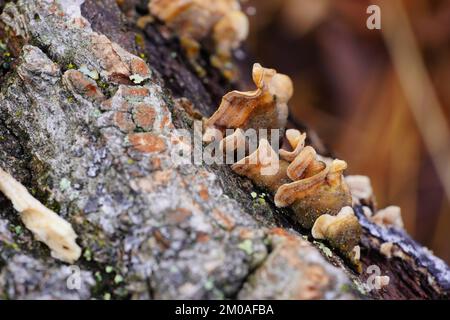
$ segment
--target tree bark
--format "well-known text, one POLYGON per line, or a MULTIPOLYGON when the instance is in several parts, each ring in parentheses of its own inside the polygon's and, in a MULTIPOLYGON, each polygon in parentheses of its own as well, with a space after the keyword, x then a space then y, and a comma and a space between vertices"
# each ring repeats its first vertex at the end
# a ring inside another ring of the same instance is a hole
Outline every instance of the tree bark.
POLYGON ((7 299, 38 298, 81 299, 168 299, 172 298, 203 299, 231 298, 318 299, 360 298, 413 299, 448 298, 450 290, 450 269, 444 262, 415 242, 402 230, 377 226, 365 217, 360 206, 354 208, 364 229, 361 245, 361 257, 365 271, 359 275, 344 258, 321 242, 313 241, 309 232, 295 223, 289 211, 276 208, 271 197, 254 187, 250 181, 237 176, 226 166, 188 165, 174 167, 170 161, 178 135, 176 129, 191 129, 196 115, 208 116, 215 110, 224 94, 241 84, 228 82, 209 62, 208 52, 202 51, 199 63, 207 74, 200 77, 186 58, 176 38, 158 21, 148 24, 143 31, 134 25, 135 18, 146 13, 145 1, 128 1, 120 9, 114 0, 58 1, 51 5, 48 1, 34 0, 5 3, 0 1, 1 14, 0 31, 1 42, 0 97, 0 165, 28 188, 37 199, 72 223, 78 235, 83 255, 74 268, 52 259, 47 248, 26 230, 8 200, 0 194, 0 297, 7 299), (389 285, 379 290, 366 290, 370 275, 366 269, 372 265, 378 266, 382 274, 390 277, 389 285), (380 252, 380 245, 386 242, 394 243, 393 255, 389 259, 380 252), (77 290, 69 289, 66 281, 77 274, 82 284, 77 290), (149 79, 138 85, 128 79, 134 73, 149 75, 149 79), (82 66, 99 74, 92 79, 73 70, 82 66))

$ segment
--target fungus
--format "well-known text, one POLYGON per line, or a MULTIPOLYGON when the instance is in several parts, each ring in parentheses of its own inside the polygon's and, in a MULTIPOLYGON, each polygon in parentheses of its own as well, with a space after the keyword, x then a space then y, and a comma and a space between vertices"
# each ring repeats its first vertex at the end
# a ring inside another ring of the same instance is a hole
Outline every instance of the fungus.
POLYGON ((354 175, 345 177, 346 182, 350 189, 351 195, 352 193, 353 204, 359 204, 375 206, 375 197, 374 197, 370 179, 366 176, 358 175, 354 175))
POLYGON ((301 134, 298 130, 288 130, 288 136, 291 146, 295 148, 292 153, 280 151, 280 155, 285 155, 281 158, 290 159, 295 155, 295 159, 288 165, 287 172, 288 177, 293 181, 280 186, 275 195, 275 204, 279 207, 284 207, 291 206, 295 214, 297 219, 304 228, 311 228, 317 218, 323 214, 327 214, 336 215, 343 207, 351 205, 351 196, 348 188, 343 178, 342 172, 346 169, 347 165, 343 160, 333 160, 329 164, 319 161, 315 150, 309 146, 301 148, 304 142, 305 136, 301 134))
POLYGON ((4 193, 6 197, 10 199, 14 207, 20 214, 21 219, 24 224, 34 235, 36 239, 46 244, 51 250, 52 257, 68 263, 72 263, 78 259, 81 254, 81 250, 75 241, 77 237, 71 225, 65 220, 52 211, 47 208, 32 196, 29 193, 26 188, 6 172, 0 168, 0 190, 4 193))
POLYGON ((380 249, 380 253, 387 257, 389 260, 392 256, 393 244, 392 242, 386 242, 382 244, 381 243, 380 249))
POLYGON ((371 217, 371 220, 375 223, 379 225, 386 226, 393 226, 399 228, 403 228, 404 225, 403 222, 401 214, 401 208, 397 206, 390 206, 386 208, 378 211, 376 214, 371 217))
POLYGON ((249 29, 249 22, 247 17, 243 12, 236 10, 227 14, 220 20, 217 23, 214 27, 213 34, 214 41, 216 46, 216 54, 220 57, 226 59, 230 58, 231 51, 237 49, 242 42, 248 37, 249 29))
MULTIPOLYGON (((347 166, 343 160, 333 160, 329 165, 317 160, 315 150, 309 146, 300 149, 306 136, 297 131, 289 130, 288 138, 295 151, 283 153, 288 156, 280 159, 266 139, 261 139, 258 149, 250 155, 234 164, 232 168, 237 174, 248 177, 259 187, 268 189, 275 194, 274 200, 277 207, 290 207, 297 221, 303 228, 311 228, 319 217, 323 216, 332 217, 338 215, 342 208, 351 205, 351 196, 342 175, 347 166), (297 155, 291 163, 284 159, 291 159, 295 153, 297 155)), ((359 223, 350 207, 352 218, 345 214, 340 217, 330 230, 331 234, 326 237, 334 246, 348 255, 358 242, 361 231, 359 223), (340 228, 335 227, 337 224, 340 228)))
POLYGON ((285 134, 287 139, 293 150, 294 151, 289 151, 282 149, 280 151, 280 157, 285 160, 291 162, 294 160, 304 147, 306 138, 306 133, 302 133, 298 130, 292 129, 288 129, 285 134))
POLYGON ((366 217, 366 218, 370 219, 371 218, 373 214, 372 210, 368 207, 367 206, 363 206, 362 209, 363 212, 366 217))
POLYGON ((335 216, 324 214, 317 218, 312 228, 312 236, 316 239, 323 239, 329 241, 333 247, 338 249, 346 253, 351 253, 359 241, 362 231, 362 229, 357 218, 356 217, 352 208, 348 206, 341 209, 339 213, 335 216))
POLYGON ((236 150, 241 150, 245 148, 245 142, 244 132, 240 129, 236 129, 233 134, 229 135, 220 141, 219 148, 221 150, 228 152, 232 152, 236 150))
MULTIPOLYGON (((306 197, 316 190, 321 183, 324 182, 329 170, 329 168, 324 165, 323 170, 309 177, 305 177, 300 180, 282 185, 277 191, 275 197, 275 203, 277 207, 286 207, 301 199, 306 197)), ((289 170, 289 167, 286 169, 289 170)))
MULTIPOLYGON (((260 136, 257 150, 232 165, 232 171, 251 180, 258 186, 266 189, 273 193, 276 207, 290 207, 297 222, 304 228, 311 229, 315 225, 315 236, 323 232, 322 237, 330 242, 332 246, 344 253, 360 269, 358 244, 361 233, 361 227, 351 208, 352 196, 343 176, 343 172, 347 167, 347 162, 337 159, 321 158, 312 146, 305 146, 306 134, 294 129, 288 129, 285 134, 292 150, 280 149, 279 156, 266 139, 260 136)), ((206 130, 203 136, 204 141, 220 141, 220 150, 226 149, 227 153, 233 152, 238 148, 242 149, 246 144, 245 130, 252 129, 256 131, 260 129, 284 129, 287 121, 288 111, 287 103, 293 94, 293 87, 290 78, 271 69, 264 68, 258 64, 253 65, 253 80, 257 87, 254 91, 245 92, 233 91, 225 95, 217 111, 205 122, 206 130), (235 129, 235 131, 224 138, 225 129, 235 129)))
POLYGON ((275 192, 283 182, 289 181, 287 175, 286 177, 287 162, 279 160, 278 156, 266 139, 261 139, 257 150, 243 159, 232 165, 232 170, 241 176, 245 176, 251 180, 260 187, 269 189, 270 191, 275 192))
POLYGON ((327 165, 319 162, 313 162, 316 158, 316 151, 310 146, 308 146, 303 149, 291 163, 288 168, 287 173, 290 178, 295 181, 301 178, 305 171, 310 165, 314 165, 318 169, 327 165))
MULTIPOLYGON (((284 129, 287 122, 288 112, 288 108, 287 103, 293 94, 293 85, 291 80, 287 75, 279 74, 275 71, 277 70, 264 68, 259 64, 254 64, 253 69, 253 80, 257 87, 256 90, 247 92, 233 91, 224 96, 218 109, 206 122, 206 128, 220 128, 218 129, 230 128, 235 129, 240 128, 244 130, 252 128, 257 131, 260 129, 284 129)), ((206 136, 203 140, 207 141, 206 136)))
MULTIPOLYGON (((230 59, 232 50, 235 49, 247 38, 249 30, 249 24, 248 19, 245 14, 241 11, 239 0, 152 0, 149 5, 149 9, 152 14, 161 20, 179 36, 182 44, 187 53, 190 58, 196 58, 199 50, 199 43, 210 38, 214 41, 214 49, 217 55, 219 61, 226 61, 230 59)), ((223 66, 226 63, 219 63, 223 66)))

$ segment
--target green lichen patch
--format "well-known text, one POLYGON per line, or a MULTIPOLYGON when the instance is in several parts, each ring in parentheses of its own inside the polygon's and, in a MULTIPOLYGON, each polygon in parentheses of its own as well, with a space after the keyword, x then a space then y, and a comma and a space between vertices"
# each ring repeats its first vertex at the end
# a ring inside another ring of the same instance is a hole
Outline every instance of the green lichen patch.
POLYGON ((331 258, 333 255, 333 253, 330 248, 329 248, 324 244, 322 242, 314 241, 312 242, 329 258, 331 258))
POLYGON ((253 244, 251 240, 249 239, 247 239, 238 244, 238 248, 245 252, 247 255, 251 255, 253 252, 253 244))

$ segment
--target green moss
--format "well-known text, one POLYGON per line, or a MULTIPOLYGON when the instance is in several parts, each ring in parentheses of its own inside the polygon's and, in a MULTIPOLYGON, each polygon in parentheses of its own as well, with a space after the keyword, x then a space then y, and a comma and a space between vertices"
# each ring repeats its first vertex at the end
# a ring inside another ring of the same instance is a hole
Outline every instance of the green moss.
POLYGON ((105 267, 106 274, 107 273, 112 273, 114 269, 113 267, 108 265, 108 266, 105 267))
POLYGON ((347 293, 351 292, 351 286, 349 284, 345 283, 341 286, 340 291, 343 293, 347 293))
POLYGON ((101 111, 97 109, 96 109, 92 111, 92 116, 96 118, 100 117, 101 115, 101 111))
POLYGON ((78 69, 76 65, 73 63, 68 63, 66 66, 67 70, 71 70, 78 69))
POLYGON ((366 295, 367 293, 365 289, 362 284, 358 281, 357 280, 353 280, 354 285, 357 290, 363 295, 366 295))
POLYGON ((114 282, 115 284, 119 284, 123 282, 124 279, 123 278, 120 274, 117 274, 114 278, 114 282))
POLYGON ((135 35, 135 40, 136 44, 140 47, 144 47, 144 37, 143 39, 142 35, 138 34, 135 35))
POLYGON ((18 252, 19 250, 20 252, 20 247, 17 243, 13 242, 14 243, 5 243, 5 247, 18 252))
POLYGON ((92 259, 92 251, 88 248, 86 248, 83 254, 83 256, 86 260, 87 261, 91 261, 92 259))
POLYGON ((247 255, 251 255, 253 252, 253 244, 251 240, 250 239, 246 239, 238 245, 238 248, 244 251, 247 255))
POLYGON ((214 287, 214 282, 210 279, 209 279, 205 282, 204 287, 207 290, 212 290, 214 287))
POLYGON ((101 272, 97 271, 94 273, 95 278, 97 283, 102 282, 103 278, 101 272))
POLYGON ((322 243, 317 241, 313 241, 313 243, 317 245, 320 250, 329 258, 333 256, 333 254, 330 248, 327 247, 327 246, 322 243))
POLYGON ((20 225, 18 225, 14 227, 14 232, 18 235, 22 234, 23 229, 22 228, 20 225))
POLYGON ((60 187, 61 191, 63 191, 68 190, 71 186, 71 181, 66 178, 62 178, 64 179, 61 179, 60 183, 60 187))
POLYGON ((260 205, 265 205, 266 203, 265 199, 263 198, 258 198, 258 200, 257 200, 260 205))
POLYGON ((75 102, 75 97, 72 95, 67 98, 67 102, 71 104, 75 102))

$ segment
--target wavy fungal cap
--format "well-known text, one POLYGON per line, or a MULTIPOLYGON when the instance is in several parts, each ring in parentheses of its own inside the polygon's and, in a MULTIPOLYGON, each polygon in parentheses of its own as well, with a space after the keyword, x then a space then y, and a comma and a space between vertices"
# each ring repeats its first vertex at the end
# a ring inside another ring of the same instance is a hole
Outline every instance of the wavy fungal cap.
MULTIPOLYGON (((286 207, 308 197, 310 202, 315 195, 320 198, 317 204, 319 207, 321 202, 338 202, 331 207, 341 207, 351 204, 351 197, 349 191, 342 178, 342 173, 347 167, 346 162, 339 160, 335 160, 330 164, 317 160, 317 155, 313 147, 307 146, 300 151, 288 166, 287 170, 287 174, 293 182, 281 186, 278 190, 275 196, 275 204, 279 207, 286 207)), ((296 148, 293 152, 287 153, 280 152, 282 157, 290 159, 299 151, 296 148)))
POLYGON ((273 69, 264 68, 259 64, 254 64, 253 69, 253 79, 257 89, 253 91, 242 92, 240 91, 232 91, 224 96, 218 109, 206 122, 206 127, 229 128, 237 128, 246 129, 251 128, 256 130, 261 129, 284 129, 287 122, 288 113, 287 102, 291 97, 293 93, 293 89, 292 82, 288 76, 279 74, 273 69))
POLYGON ((292 162, 303 149, 305 145, 306 136, 306 132, 302 134, 299 130, 293 129, 288 129, 285 134, 287 139, 293 150, 292 151, 288 151, 283 149, 280 150, 280 157, 285 160, 291 162, 292 162))
POLYGON ((283 162, 280 162, 277 154, 266 139, 261 139, 257 150, 248 156, 242 159, 233 165, 232 166, 232 170, 238 174, 247 177, 259 186, 269 188, 270 190, 274 190, 280 185, 278 184, 286 180, 285 171, 286 166, 283 166, 283 162))
POLYGON ((341 209, 339 213, 335 216, 327 214, 321 215, 315 222, 312 228, 312 236, 316 239, 326 239, 335 247, 344 252, 350 253, 358 243, 362 232, 362 230, 358 220, 355 215, 352 207, 348 206, 341 209))
POLYGON ((75 240, 77 236, 72 227, 69 223, 54 212, 48 209, 32 196, 28 193, 27 189, 10 175, 0 168, 0 190, 4 193, 6 197, 10 199, 14 207, 20 214, 21 219, 25 226, 33 233, 37 240, 41 241, 47 245, 51 250, 52 257, 68 263, 72 263, 80 257, 81 253, 81 248, 76 244, 75 240))

